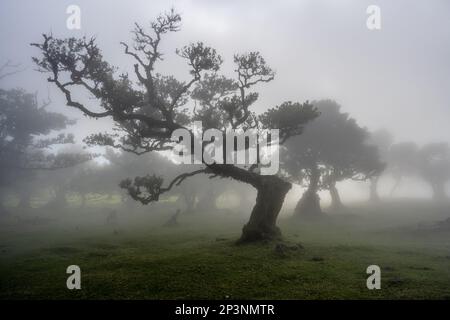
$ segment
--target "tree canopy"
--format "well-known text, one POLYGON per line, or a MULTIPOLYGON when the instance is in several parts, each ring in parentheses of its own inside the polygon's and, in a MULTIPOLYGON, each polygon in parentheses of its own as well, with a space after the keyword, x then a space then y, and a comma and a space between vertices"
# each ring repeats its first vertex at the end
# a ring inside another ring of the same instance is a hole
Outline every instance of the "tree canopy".
POLYGON ((436 200, 444 200, 447 196, 445 190, 446 183, 450 180, 450 148, 448 143, 441 142, 443 143, 430 143, 423 146, 419 151, 418 161, 419 171, 423 179, 431 185, 433 193, 433 198, 436 200))
MULTIPOLYGON (((191 124, 196 120, 202 121, 204 126, 220 130, 223 134, 230 129, 253 129, 276 128, 280 130, 280 142, 284 142, 290 137, 301 133, 303 125, 317 116, 314 107, 308 103, 285 102, 259 115, 249 109, 258 98, 258 93, 251 91, 256 85, 273 81, 275 74, 258 51, 234 55, 234 61, 236 79, 228 79, 218 74, 223 58, 212 48, 201 42, 192 43, 174 51, 178 56, 186 61, 189 68, 190 81, 180 81, 170 75, 161 75, 155 71, 155 66, 164 58, 159 45, 165 35, 180 30, 181 16, 173 10, 158 16, 147 29, 136 23, 132 32, 134 36, 132 45, 122 42, 124 53, 134 59, 134 76, 125 73, 117 74, 117 69, 106 62, 94 38, 79 38, 58 39, 50 35, 43 35, 43 42, 32 44, 40 50, 40 56, 32 58, 42 71, 50 74, 48 81, 54 84, 64 94, 68 106, 81 110, 85 115, 96 118, 112 117, 116 126, 116 132, 97 133, 86 139, 87 144, 115 147, 138 154, 154 151, 170 150, 175 147, 171 137, 173 130, 183 128, 192 132, 191 124), (101 110, 97 110, 80 102, 74 95, 74 87, 84 88, 97 100, 101 110), (192 112, 187 107, 198 100, 200 107, 192 112)), ((276 181, 271 188, 281 189, 277 201, 269 207, 257 203, 243 238, 248 239, 269 237, 279 233, 275 221, 286 193, 290 185, 276 177, 261 176, 256 165, 244 168, 228 164, 205 164, 203 168, 181 174, 165 186, 163 177, 152 175, 124 180, 120 187, 127 189, 131 197, 145 204, 159 199, 160 195, 191 176, 204 173, 217 177, 227 177, 250 184, 259 190, 268 189, 267 180, 276 181)))
POLYGON ((307 125, 303 134, 290 140, 286 144, 283 160, 286 172, 291 179, 296 182, 308 187, 305 197, 310 197, 312 202, 308 202, 308 210, 319 212, 317 191, 321 189, 330 190, 334 206, 341 206, 339 195, 336 186, 337 182, 349 179, 358 180, 366 180, 383 170, 384 164, 380 161, 377 147, 368 143, 369 132, 364 128, 360 127, 352 117, 341 111, 341 106, 332 100, 320 100, 312 103, 321 114, 316 120, 307 125), (313 202, 317 204, 309 207, 313 202))
POLYGON ((38 170, 54 170, 69 167, 90 160, 93 156, 87 153, 59 152, 52 151, 52 146, 73 143, 74 139, 73 135, 60 133, 56 135, 51 135, 72 125, 74 121, 61 114, 48 111, 46 108, 50 102, 46 102, 39 106, 36 94, 28 93, 21 89, 14 89, 8 90, 0 89, 0 180, 2 185, 16 186, 23 198, 22 205, 28 205, 28 197, 30 192, 26 185, 33 176, 34 172, 38 170))

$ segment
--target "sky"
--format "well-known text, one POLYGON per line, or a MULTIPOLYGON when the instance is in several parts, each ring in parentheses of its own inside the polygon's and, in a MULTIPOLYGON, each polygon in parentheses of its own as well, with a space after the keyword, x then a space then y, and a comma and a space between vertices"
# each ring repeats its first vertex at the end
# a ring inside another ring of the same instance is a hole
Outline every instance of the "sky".
POLYGON ((163 73, 174 75, 181 79, 188 79, 187 69, 182 59, 175 55, 175 49, 194 41, 203 41, 217 49, 225 61, 222 70, 226 75, 233 76, 232 54, 258 50, 276 72, 275 81, 257 87, 260 97, 253 110, 258 113, 286 101, 301 101, 328 98, 339 102, 343 109, 369 130, 385 128, 394 134, 396 141, 414 140, 420 144, 432 141, 450 141, 450 89, 450 2, 445 0, 422 1, 412 0, 365 1, 361 0, 286 0, 282 1, 230 0, 182 0, 178 1, 140 0, 119 1, 1 0, 0 5, 0 63, 9 59, 15 63, 21 63, 25 71, 0 83, 1 87, 22 87, 45 98, 50 93, 52 108, 80 120, 74 130, 78 140, 90 133, 105 130, 111 125, 110 121, 86 119, 79 111, 66 108, 62 94, 46 82, 46 75, 36 72, 30 57, 39 52, 28 44, 41 41, 41 34, 51 32, 58 37, 95 36, 107 60, 122 71, 131 71, 132 59, 124 54, 120 41, 130 42, 134 22, 145 25, 159 13, 173 7, 183 15, 182 30, 165 38, 161 44, 166 58, 157 70, 163 73), (68 15, 65 11, 69 5, 78 5, 81 10, 81 30, 70 30, 65 26, 68 15), (366 26, 367 15, 366 10, 369 5, 378 5, 381 10, 381 30, 369 30, 366 26))
MULTIPOLYGON (((65 114, 79 122, 68 131, 75 133, 78 143, 89 134, 108 130, 113 123, 107 119, 95 120, 86 118, 78 111, 65 106, 65 99, 58 90, 46 82, 46 75, 36 71, 30 57, 39 53, 29 43, 42 41, 41 34, 51 32, 56 37, 95 36, 105 58, 120 71, 132 73, 133 60, 122 52, 121 40, 130 43, 132 29, 135 22, 145 26, 161 12, 174 7, 182 16, 182 31, 163 38, 162 47, 165 58, 156 71, 188 80, 188 70, 183 60, 175 55, 175 49, 196 41, 202 41, 218 50, 225 61, 221 70, 226 76, 233 76, 233 54, 258 50, 276 73, 275 81, 257 87, 260 98, 253 108, 257 114, 286 101, 334 99, 361 125, 371 130, 386 129, 394 135, 396 141, 414 141, 420 144, 435 141, 450 141, 450 80, 450 0, 416 0, 286 0, 280 1, 262 0, 168 0, 89 1, 37 0, 1 0, 0 5, 0 64, 8 60, 20 64, 24 71, 0 83, 3 88, 21 87, 31 92, 37 92, 43 100, 49 95, 52 101, 51 109, 65 114), (65 26, 68 15, 65 11, 69 5, 77 5, 81 10, 81 30, 70 30, 65 26), (366 11, 369 5, 378 5, 381 11, 381 30, 369 30, 365 24, 368 17, 366 11)), ((367 193, 366 187, 353 186, 350 194, 355 197, 367 193)), ((91 109, 97 110, 96 100, 85 100, 91 109)))

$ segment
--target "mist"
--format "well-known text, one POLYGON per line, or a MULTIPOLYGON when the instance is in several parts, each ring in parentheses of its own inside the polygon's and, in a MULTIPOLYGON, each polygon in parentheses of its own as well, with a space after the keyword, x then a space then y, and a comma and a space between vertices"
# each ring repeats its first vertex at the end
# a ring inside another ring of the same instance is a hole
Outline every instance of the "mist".
MULTIPOLYGON (((364 273, 367 263, 387 267, 387 288, 378 298, 442 298, 448 293, 446 263, 430 262, 432 258, 441 259, 450 244, 450 129, 448 125, 450 93, 450 3, 446 1, 376 1, 380 12, 377 29, 368 28, 370 1, 219 1, 143 1, 120 2, 103 1, 4 1, 0 3, 0 171, 0 223, 2 246, 2 277, 14 276, 11 266, 22 266, 23 259, 37 259, 42 252, 55 266, 67 259, 87 261, 97 268, 95 258, 122 259, 128 268, 143 268, 139 257, 151 264, 175 259, 183 275, 192 275, 192 265, 200 265, 206 275, 227 273, 231 280, 224 285, 210 279, 211 291, 205 292, 206 284, 174 275, 154 276, 147 292, 127 276, 122 280, 131 283, 121 297, 99 287, 100 278, 93 275, 94 287, 87 298, 152 299, 306 299, 373 298, 366 289, 354 284, 357 278, 339 279, 341 285, 351 288, 348 292, 329 288, 321 293, 319 284, 311 291, 303 290, 291 265, 311 275, 310 262, 332 269, 358 259, 363 260, 337 272, 364 273), (232 142, 233 152, 254 152, 255 163, 228 163, 227 150, 221 145, 214 150, 214 163, 192 154, 192 164, 176 161, 175 143, 190 141, 183 153, 225 142, 229 130, 255 132, 258 143, 264 130, 278 129, 280 135, 270 141, 277 146, 277 174, 264 175, 260 161, 264 150, 251 146, 251 139, 232 142), (266 293, 258 289, 259 276, 281 271, 291 274, 292 283, 269 286, 266 293), (191 128, 199 120, 205 129, 215 129, 214 139, 202 142, 191 128), (254 276, 252 261, 267 258, 266 268, 254 276), (422 270, 428 261, 435 275, 410 274, 406 269, 422 270), (421 285, 436 276, 443 281, 420 292, 421 285), (234 270, 219 269, 226 256, 231 257, 234 270), (172 283, 176 290, 158 289, 160 279, 172 283), (177 130, 186 130, 188 137, 176 141, 172 138, 177 130), (235 287, 243 271, 250 284, 235 287), (414 259, 396 253, 416 249, 414 259), (404 288, 406 296, 396 295, 395 286, 404 288), (246 263, 236 259, 237 255, 250 259, 246 263), (361 246, 369 251, 365 256, 358 251, 361 246), (337 258, 330 249, 343 250, 337 258), (67 11, 74 4, 80 12, 67 11), (301 290, 293 295, 291 285, 301 290), (76 20, 80 27, 68 28, 76 20)), ((0 294, 0 298, 67 298, 66 292, 48 293, 38 281, 26 295, 19 281, 0 294)), ((124 270, 112 269, 102 274, 102 281, 113 281, 108 272, 119 273, 124 270)), ((322 276, 317 282, 325 286, 334 281, 322 276)), ((28 279, 25 268, 16 268, 28 279)))

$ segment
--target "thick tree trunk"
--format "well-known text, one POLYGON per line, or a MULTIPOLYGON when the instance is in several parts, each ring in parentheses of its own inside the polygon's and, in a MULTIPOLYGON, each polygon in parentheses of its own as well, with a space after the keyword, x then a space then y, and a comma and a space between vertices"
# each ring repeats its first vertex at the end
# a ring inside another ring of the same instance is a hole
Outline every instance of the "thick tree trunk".
POLYGON ((286 194, 291 189, 291 184, 275 176, 261 176, 261 185, 257 189, 256 203, 253 209, 248 223, 244 227, 239 242, 247 242, 265 240, 273 240, 281 237, 280 229, 277 227, 276 222, 278 215, 282 207, 286 194))
POLYGON ((379 178, 378 176, 371 179, 370 190, 370 201, 375 202, 379 202, 380 200, 377 189, 378 188, 378 184, 379 178))
POLYGON ((256 203, 252 211, 249 221, 243 228, 241 237, 237 243, 244 243, 256 241, 271 240, 281 237, 281 233, 279 229, 276 225, 276 221, 283 204, 285 197, 292 185, 278 177, 269 175, 265 176, 231 165, 214 164, 207 166, 211 171, 223 177, 229 177, 241 182, 247 183, 256 188, 257 194, 256 203))
POLYGON ((317 195, 320 176, 320 173, 317 167, 313 167, 311 170, 310 183, 307 189, 299 201, 294 211, 294 217, 303 217, 314 218, 318 217, 323 213, 320 206, 320 197, 317 195))
POLYGON ((329 188, 331 199, 331 208, 334 210, 338 210, 343 208, 343 205, 337 188, 336 187, 335 182, 331 183, 329 188))

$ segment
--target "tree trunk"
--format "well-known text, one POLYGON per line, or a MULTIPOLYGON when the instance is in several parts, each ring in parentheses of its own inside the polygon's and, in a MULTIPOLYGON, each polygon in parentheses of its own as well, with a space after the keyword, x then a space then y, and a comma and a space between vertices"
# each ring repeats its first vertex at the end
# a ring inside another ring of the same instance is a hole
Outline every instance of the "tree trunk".
POLYGON ((393 197, 393 195, 396 190, 400 184, 400 183, 402 179, 402 177, 400 176, 396 178, 394 185, 391 190, 390 193, 390 197, 393 197))
POLYGON ((183 193, 184 201, 186 205, 185 213, 187 214, 191 214, 195 213, 196 203, 196 193, 186 191, 183 193))
POLYGON ((286 195, 292 186, 291 183, 285 181, 277 176, 263 175, 240 168, 232 165, 216 164, 212 164, 207 167, 214 173, 224 177, 229 177, 241 182, 247 183, 256 188, 257 192, 256 204, 253 208, 249 221, 243 228, 241 237, 237 243, 244 243, 256 241, 271 240, 281 237, 280 229, 276 225, 276 221, 283 204, 286 195))
POLYGON ((320 176, 320 172, 316 166, 311 169, 310 183, 307 190, 306 190, 301 198, 298 202, 296 207, 294 211, 294 216, 298 218, 301 217, 305 217, 314 218, 318 217, 323 213, 320 206, 320 197, 317 195, 320 176))
POLYGON ((239 242, 248 242, 264 240, 273 240, 281 237, 281 231, 276 225, 276 221, 283 204, 286 195, 291 188, 291 184, 275 176, 261 176, 261 184, 257 189, 256 203, 253 209, 248 223, 244 227, 239 242))
POLYGON ((329 188, 331 199, 331 207, 333 210, 337 210, 342 209, 343 205, 337 188, 336 187, 335 182, 331 183, 329 188))
POLYGON ((371 179, 370 190, 370 201, 375 202, 379 202, 380 200, 377 189, 378 185, 379 178, 378 176, 371 179))

